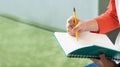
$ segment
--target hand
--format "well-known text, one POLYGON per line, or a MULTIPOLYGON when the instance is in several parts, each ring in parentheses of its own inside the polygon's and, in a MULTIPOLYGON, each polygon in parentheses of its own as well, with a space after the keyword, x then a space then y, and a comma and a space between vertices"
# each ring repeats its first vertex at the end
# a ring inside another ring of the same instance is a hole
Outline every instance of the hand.
POLYGON ((100 60, 94 59, 93 58, 94 63, 95 63, 100 67, 115 67, 116 65, 116 63, 114 61, 110 60, 107 59, 104 54, 103 54, 99 56, 100 58, 100 60))
POLYGON ((77 18, 77 23, 78 23, 75 27, 74 22, 74 17, 72 15, 69 19, 68 17, 67 24, 67 30, 70 35, 75 36, 75 32, 77 31, 78 32, 85 31, 86 26, 84 21, 81 20, 77 18))

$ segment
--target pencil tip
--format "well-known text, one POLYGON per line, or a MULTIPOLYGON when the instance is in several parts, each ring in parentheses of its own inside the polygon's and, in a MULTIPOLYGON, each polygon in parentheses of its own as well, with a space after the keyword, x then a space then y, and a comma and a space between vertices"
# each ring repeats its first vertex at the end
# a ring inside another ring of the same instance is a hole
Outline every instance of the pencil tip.
POLYGON ((73 8, 74 12, 76 11, 75 8, 76 7, 73 8))

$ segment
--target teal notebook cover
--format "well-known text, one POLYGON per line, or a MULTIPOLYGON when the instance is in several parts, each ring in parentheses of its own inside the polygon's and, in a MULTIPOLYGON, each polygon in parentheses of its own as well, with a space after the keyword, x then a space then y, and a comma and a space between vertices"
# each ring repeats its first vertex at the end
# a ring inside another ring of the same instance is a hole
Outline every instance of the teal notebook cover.
POLYGON ((120 60, 120 48, 116 47, 111 41, 105 34, 99 34, 87 32, 84 32, 80 34, 78 41, 77 41, 75 37, 69 35, 68 33, 64 32, 55 32, 54 34, 57 41, 60 46, 64 52, 67 57, 74 58, 99 58, 100 53, 101 54, 105 54, 107 58, 116 60, 120 60))

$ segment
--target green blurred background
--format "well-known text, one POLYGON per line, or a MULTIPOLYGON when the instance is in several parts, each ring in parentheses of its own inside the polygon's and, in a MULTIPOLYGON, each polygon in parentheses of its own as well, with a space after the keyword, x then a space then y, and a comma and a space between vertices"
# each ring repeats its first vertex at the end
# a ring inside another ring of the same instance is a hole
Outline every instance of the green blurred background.
POLYGON ((62 50, 56 40, 53 34, 55 32, 62 31, 66 31, 66 19, 70 16, 72 15, 72 10, 74 5, 77 9, 77 15, 83 19, 88 19, 97 16, 103 12, 105 12, 104 11, 106 7, 105 7, 109 0, 90 0, 92 1, 86 0, 75 0, 77 1, 71 0, 72 1, 68 0, 69 1, 62 0, 58 1, 58 0, 33 0, 0 0, 0 67, 84 67, 84 65, 86 65, 90 63, 92 63, 92 61, 88 59, 72 58, 67 58, 64 54, 62 50))

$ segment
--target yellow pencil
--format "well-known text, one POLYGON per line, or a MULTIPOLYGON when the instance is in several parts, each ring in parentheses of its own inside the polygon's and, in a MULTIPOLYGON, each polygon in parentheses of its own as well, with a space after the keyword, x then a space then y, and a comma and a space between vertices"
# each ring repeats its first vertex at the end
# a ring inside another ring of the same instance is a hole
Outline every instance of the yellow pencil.
MULTIPOLYGON (((74 22, 74 26, 78 25, 77 24, 77 20, 76 13, 75 7, 73 10, 74 22)), ((77 41, 78 39, 78 31, 77 30, 75 34, 77 41)))

